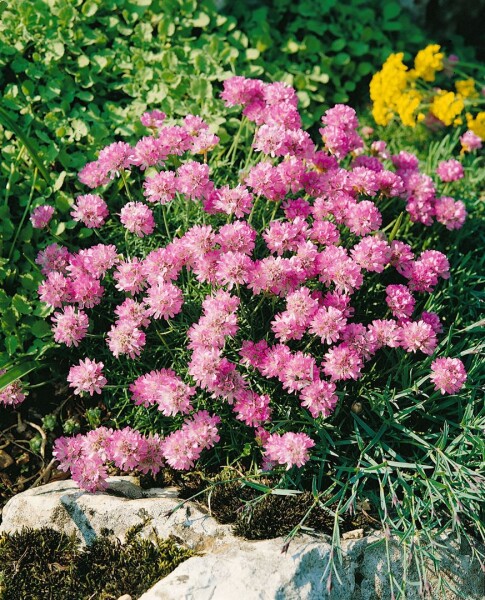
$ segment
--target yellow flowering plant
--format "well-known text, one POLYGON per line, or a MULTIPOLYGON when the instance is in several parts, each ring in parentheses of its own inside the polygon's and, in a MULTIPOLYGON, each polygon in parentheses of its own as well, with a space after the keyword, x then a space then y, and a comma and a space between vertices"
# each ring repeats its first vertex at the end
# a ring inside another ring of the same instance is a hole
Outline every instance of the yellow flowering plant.
POLYGON ((461 63, 456 56, 446 57, 438 44, 430 44, 415 55, 413 68, 409 68, 404 62, 404 52, 391 54, 384 63, 380 71, 375 74, 370 83, 370 94, 373 105, 371 110, 377 125, 387 125, 394 119, 400 120, 404 126, 413 127, 422 122, 426 125, 461 127, 466 127, 483 140, 485 139, 485 112, 479 109, 484 104, 483 91, 483 83, 472 76, 480 67, 469 63, 461 63))

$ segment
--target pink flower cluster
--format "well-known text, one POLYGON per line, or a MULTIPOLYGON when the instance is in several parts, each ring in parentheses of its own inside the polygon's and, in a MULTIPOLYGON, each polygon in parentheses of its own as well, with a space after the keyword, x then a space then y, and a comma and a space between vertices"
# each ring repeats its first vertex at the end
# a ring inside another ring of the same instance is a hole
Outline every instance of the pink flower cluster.
MULTIPOLYGON (((393 155, 391 159, 396 169, 396 173, 402 181, 404 186, 404 196, 406 200, 406 208, 413 222, 419 222, 428 226, 432 224, 434 219, 442 223, 449 229, 459 229, 463 224, 467 214, 463 202, 457 201, 450 197, 444 198, 437 197, 437 191, 435 185, 430 177, 420 172, 418 159, 411 153, 402 151, 397 155, 393 155), (442 209, 445 203, 446 210, 442 209)), ((463 167, 458 161, 452 159, 441 162, 437 169, 437 173, 441 180, 447 182, 458 180, 464 176, 463 167)))
MULTIPOLYGON (((51 244, 37 258, 45 278, 38 290, 41 299, 57 310, 52 318, 55 341, 76 347, 90 330, 90 310, 96 315, 106 287, 113 287, 115 321, 106 335, 106 344, 115 358, 131 358, 135 375, 127 383, 134 404, 157 408, 164 418, 186 419, 181 428, 161 439, 153 437, 149 460, 144 453, 145 438, 132 430, 107 434, 96 453, 84 438, 60 443, 58 454, 82 484, 96 490, 105 479, 107 461, 128 470, 164 460, 175 469, 190 469, 203 451, 219 441, 219 417, 198 409, 214 405, 240 422, 263 448, 265 465, 303 466, 315 441, 306 433, 291 430, 291 416, 281 425, 281 405, 300 422, 329 418, 338 403, 338 383, 361 378, 368 364, 384 347, 427 356, 434 354, 442 328, 438 315, 418 310, 422 298, 451 274, 446 255, 431 249, 416 255, 408 244, 394 238, 391 242, 381 230, 383 200, 404 197, 411 220, 430 225, 435 218, 451 230, 462 225, 466 214, 463 204, 447 197, 437 198, 433 180, 419 171, 418 158, 405 151, 391 157, 395 170, 385 168, 389 155, 384 142, 373 143, 367 155, 354 110, 341 104, 327 111, 322 119, 324 148, 319 150, 301 127, 295 91, 284 84, 235 77, 226 80, 222 96, 228 106, 242 105, 245 118, 257 124, 253 147, 266 155, 238 176, 234 186, 214 176, 208 163, 194 160, 192 154, 206 154, 217 142, 204 120, 189 114, 180 125, 166 125, 164 113, 145 113, 141 122, 153 132, 131 147, 121 141, 107 147, 79 173, 81 181, 93 188, 105 185, 121 171, 138 169, 146 203, 164 205, 183 194, 185 201, 199 202, 206 214, 202 223, 187 227, 181 235, 141 256, 121 256, 115 247, 101 243, 73 254, 51 244), (172 368, 137 371, 137 360, 150 339, 163 339, 165 325, 187 334, 186 372, 178 373, 172 368), (388 283, 375 302, 379 318, 359 317, 354 300, 368 278, 375 278, 384 273, 388 283), (258 340, 250 329, 261 305, 271 317, 265 318, 266 334, 258 340), (258 230, 251 224, 258 201, 263 214, 272 214, 258 230), (201 304, 201 312, 194 316, 194 303, 201 304), (178 168, 169 169, 173 155, 178 168)), ((99 394, 106 385, 102 363, 87 358, 71 368, 68 380, 75 393, 99 394)), ((121 208, 121 223, 140 238, 156 231, 155 212, 144 202, 131 200, 121 208)), ((74 213, 87 226, 101 226, 108 208, 98 195, 78 196, 74 213)), ((457 391, 464 381, 457 365, 438 363, 432 377, 439 389, 457 391)))
MULTIPOLYGON (((0 406, 2 405, 10 407, 14 407, 20 404, 25 400, 26 394, 23 389, 21 382, 17 380, 3 388, 0 392, 0 406)), ((5 374, 7 371, 4 369, 0 369, 0 376, 5 374)))
POLYGON ((217 425, 220 421, 219 416, 212 416, 206 411, 200 411, 186 419, 181 429, 163 438, 157 435, 144 436, 129 427, 116 431, 104 427, 100 427, 83 435, 79 434, 71 438, 62 437, 57 439, 54 446, 53 455, 59 463, 59 469, 66 471, 70 470, 72 477, 82 488, 92 492, 107 488, 108 464, 124 471, 138 471, 145 474, 150 473, 156 475, 165 463, 177 469, 189 469, 199 457, 202 450, 211 448, 219 439, 217 425))
POLYGON ((463 386, 467 376, 463 363, 459 359, 447 358, 439 358, 432 362, 431 369, 432 373, 431 378, 435 386, 435 390, 440 390, 442 395, 443 393, 453 394, 459 391, 463 386))
POLYGON ((55 211, 54 207, 49 205, 42 205, 35 208, 32 212, 30 218, 33 227, 37 229, 41 229, 46 228, 52 218, 55 211))

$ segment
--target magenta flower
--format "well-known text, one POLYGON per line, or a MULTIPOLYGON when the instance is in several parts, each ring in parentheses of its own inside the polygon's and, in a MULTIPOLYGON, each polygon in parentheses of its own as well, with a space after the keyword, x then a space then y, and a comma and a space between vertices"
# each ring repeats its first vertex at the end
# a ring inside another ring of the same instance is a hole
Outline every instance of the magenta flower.
POLYGON ((108 207, 104 201, 100 196, 93 194, 84 195, 78 196, 74 205, 74 210, 70 213, 74 220, 82 222, 87 228, 98 228, 102 226, 109 214, 108 207))
MULTIPOLYGON (((8 385, 0 391, 0 405, 9 406, 14 407, 20 404, 25 400, 26 394, 23 390, 22 384, 18 379, 8 385)), ((4 369, 0 369, 0 376, 8 372, 4 369)))
POLYGON ((449 160, 440 162, 436 170, 436 172, 440 179, 444 182, 450 182, 458 180, 464 178, 464 172, 462 164, 458 161, 454 159, 449 160))
POLYGON ((53 328, 54 340, 59 343, 63 343, 69 346, 78 346, 80 341, 85 337, 88 329, 89 321, 88 316, 81 310, 77 310, 71 306, 66 306, 63 311, 54 313, 52 320, 54 324, 53 328))
POLYGON ((37 229, 42 229, 46 227, 49 223, 55 211, 55 207, 48 205, 42 205, 35 208, 32 212, 30 218, 33 227, 37 229))
POLYGON ((463 386, 467 376, 464 366, 461 360, 452 358, 439 358, 432 362, 431 369, 432 373, 430 377, 434 384, 436 390, 440 390, 442 394, 453 394, 459 391, 463 386))
POLYGON ((152 210, 141 202, 129 202, 121 209, 120 216, 121 223, 125 226, 127 230, 133 233, 140 237, 151 234, 155 228, 155 223, 152 210))
POLYGON ((91 397, 94 393, 100 394, 107 381, 102 372, 104 365, 102 362, 97 362, 88 358, 79 362, 79 365, 71 367, 67 379, 69 386, 74 388, 74 394, 90 393, 91 397))
POLYGON ((308 450, 316 444, 310 437, 303 433, 297 433, 289 432, 282 435, 274 434, 270 435, 268 439, 264 444, 266 457, 271 461, 274 461, 279 464, 286 464, 287 471, 293 466, 302 467, 309 459, 309 455, 308 450))

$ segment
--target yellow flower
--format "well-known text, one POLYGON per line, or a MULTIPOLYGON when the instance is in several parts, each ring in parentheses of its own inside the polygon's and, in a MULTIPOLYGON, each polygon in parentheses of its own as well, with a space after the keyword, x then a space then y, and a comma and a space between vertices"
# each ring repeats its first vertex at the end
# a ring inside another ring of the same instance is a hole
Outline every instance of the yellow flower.
POLYGON ((464 109, 464 103, 462 97, 452 92, 448 92, 444 90, 439 90, 434 97, 430 107, 430 111, 436 118, 440 120, 446 125, 451 125, 456 118, 464 109))
POLYGON ((373 106, 372 113, 377 124, 383 125, 387 125, 397 111, 396 101, 405 91, 408 84, 408 78, 407 67, 403 62, 403 52, 390 55, 383 65, 381 71, 377 72, 373 77, 370 84, 370 95, 373 102, 373 106))
POLYGON ((419 51, 415 58, 414 65, 414 70, 412 71, 412 75, 417 78, 421 78, 429 82, 434 81, 436 72, 442 70, 444 66, 443 62, 444 54, 440 50, 440 46, 436 44, 432 44, 419 51))
POLYGON ((480 96, 479 95, 475 87, 475 80, 472 78, 468 78, 470 79, 456 81, 455 86, 457 91, 461 96, 465 98, 469 97, 471 98, 480 96))
POLYGON ((468 113, 466 115, 467 121, 467 125, 469 129, 483 140, 485 140, 485 112, 482 111, 477 114, 475 119, 472 114, 468 113))
POLYGON ((415 90, 411 90, 406 93, 399 96, 396 100, 397 111, 403 124, 407 126, 415 127, 416 123, 416 118, 415 114, 420 105, 422 98, 422 94, 415 90))

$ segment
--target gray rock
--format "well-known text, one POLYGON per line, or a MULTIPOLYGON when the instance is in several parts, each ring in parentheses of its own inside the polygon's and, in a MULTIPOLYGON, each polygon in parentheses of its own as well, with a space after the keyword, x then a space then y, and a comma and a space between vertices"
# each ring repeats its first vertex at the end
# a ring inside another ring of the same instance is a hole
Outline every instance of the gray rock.
POLYGON ((24 527, 40 528, 46 526, 71 534, 75 533, 82 542, 88 544, 104 529, 110 530, 114 535, 123 540, 127 530, 134 526, 144 525, 140 534, 145 537, 153 537, 156 533, 161 539, 173 535, 182 540, 185 545, 198 551, 210 549, 228 536, 232 539, 231 526, 219 524, 203 510, 193 503, 171 513, 180 502, 175 488, 142 490, 137 484, 137 479, 132 477, 112 477, 107 480, 109 484, 108 492, 91 494, 83 491, 71 480, 50 483, 40 487, 32 488, 13 497, 4 507, 0 529, 0 533, 17 531, 24 527))
POLYGON ((56 482, 25 491, 11 499, 4 508, 0 532, 13 532, 25 526, 36 527, 49 526, 67 533, 75 533, 84 543, 90 543, 105 527, 123 540, 127 530, 134 525, 142 525, 141 534, 147 537, 158 536, 164 538, 172 535, 181 543, 195 550, 198 554, 180 565, 169 575, 145 593, 139 600, 388 600, 402 588, 405 581, 410 582, 403 591, 408 600, 420 600, 425 592, 430 592, 429 597, 441 600, 485 600, 485 580, 478 561, 472 561, 470 550, 465 543, 443 534, 436 541, 435 551, 441 556, 439 573, 433 573, 430 567, 423 584, 416 570, 416 546, 421 540, 408 540, 407 546, 400 545, 393 538, 387 542, 381 534, 363 537, 360 530, 353 531, 341 543, 341 563, 335 556, 328 536, 300 536, 293 540, 286 553, 282 553, 283 538, 252 542, 235 537, 231 531, 231 526, 218 524, 203 508, 193 503, 186 503, 179 510, 173 511, 181 502, 173 488, 141 490, 135 477, 110 478, 109 492, 93 494, 82 492, 73 481, 56 482))

